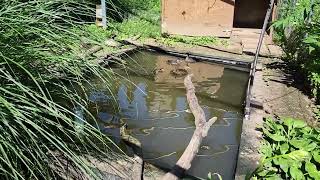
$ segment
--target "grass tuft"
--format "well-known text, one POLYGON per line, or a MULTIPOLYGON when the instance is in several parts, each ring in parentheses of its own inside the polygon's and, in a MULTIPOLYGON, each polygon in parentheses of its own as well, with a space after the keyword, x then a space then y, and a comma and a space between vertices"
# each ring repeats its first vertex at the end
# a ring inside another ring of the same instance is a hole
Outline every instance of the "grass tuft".
POLYGON ((94 12, 92 5, 79 0, 46 0, 24 1, 9 0, 0 2, 0 141, 0 179, 44 179, 69 178, 74 175, 95 179, 101 178, 94 166, 90 161, 90 157, 104 159, 106 163, 125 157, 114 153, 115 150, 121 152, 112 141, 97 128, 96 121, 87 109, 87 103, 84 85, 87 81, 88 75, 99 77, 102 83, 109 87, 113 79, 112 72, 101 68, 95 61, 95 57, 82 55, 86 49, 96 44, 102 43, 111 33, 89 26, 79 26, 86 24, 86 19, 91 19, 94 12), (84 42, 83 37, 90 41, 84 42), (105 77, 100 74, 107 74, 105 77), (78 109, 82 111, 74 111, 78 109))

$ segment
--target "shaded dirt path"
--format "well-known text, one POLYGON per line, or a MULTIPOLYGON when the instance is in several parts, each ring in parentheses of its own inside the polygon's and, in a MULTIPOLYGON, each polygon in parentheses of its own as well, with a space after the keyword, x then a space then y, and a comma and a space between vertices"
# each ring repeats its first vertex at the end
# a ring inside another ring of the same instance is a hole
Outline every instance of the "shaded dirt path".
POLYGON ((241 142, 236 175, 236 179, 244 179, 246 174, 253 171, 258 165, 260 158, 258 151, 259 151, 260 143, 262 139, 262 134, 256 128, 262 126, 264 117, 272 116, 281 117, 291 117, 304 120, 311 125, 315 125, 316 121, 312 110, 314 106, 312 101, 304 92, 305 88, 301 79, 297 78, 297 75, 293 75, 290 71, 287 71, 287 65, 278 59, 260 58, 258 64, 252 92, 253 100, 263 105, 263 108, 256 108, 252 107, 251 111, 250 118, 243 121, 243 129, 241 137, 241 142))
POLYGON ((287 66, 282 61, 269 59, 265 59, 263 62, 263 71, 264 91, 266 95, 263 99, 264 106, 267 113, 270 113, 280 117, 291 117, 304 120, 310 124, 310 125, 314 125, 316 121, 314 117, 313 110, 314 106, 312 101, 310 99, 305 93, 307 91, 307 87, 304 86, 302 78, 295 74, 289 70, 287 70, 287 66))

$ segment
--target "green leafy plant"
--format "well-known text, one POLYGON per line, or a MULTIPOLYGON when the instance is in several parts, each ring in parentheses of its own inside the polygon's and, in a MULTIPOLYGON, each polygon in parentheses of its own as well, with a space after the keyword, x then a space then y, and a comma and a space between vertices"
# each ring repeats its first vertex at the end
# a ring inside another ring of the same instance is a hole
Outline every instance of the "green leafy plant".
POLYGON ((160 24, 158 22, 154 22, 144 19, 137 17, 132 17, 120 23, 113 24, 113 25, 116 30, 119 39, 123 39, 135 36, 138 36, 143 39, 146 38, 155 38, 161 36, 160 24))
POLYGON ((303 121, 290 118, 284 118, 280 121, 276 121, 271 118, 267 118, 262 128, 264 139, 260 152, 262 157, 259 167, 250 175, 246 178, 261 179, 303 179, 307 178, 316 179, 320 179, 320 172, 318 168, 320 164, 320 129, 310 127, 303 121))
POLYGON ((319 1, 303 0, 299 0, 295 1, 291 0, 284 0, 286 1, 281 1, 278 20, 272 25, 275 29, 277 40, 282 46, 287 56, 286 59, 289 64, 290 65, 298 70, 304 74, 310 85, 312 93, 319 104, 320 98, 320 42, 320 5, 319 1))

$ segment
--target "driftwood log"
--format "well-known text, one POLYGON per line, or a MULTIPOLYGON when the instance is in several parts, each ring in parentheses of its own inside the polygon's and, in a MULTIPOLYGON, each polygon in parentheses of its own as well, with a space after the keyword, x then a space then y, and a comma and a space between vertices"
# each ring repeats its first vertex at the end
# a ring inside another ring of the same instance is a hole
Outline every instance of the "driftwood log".
POLYGON ((184 172, 191 168, 191 164, 193 160, 198 152, 203 138, 207 136, 209 130, 212 125, 217 119, 216 117, 211 118, 208 122, 206 119, 204 111, 200 106, 198 102, 198 100, 195 94, 195 88, 193 84, 191 79, 193 75, 187 75, 184 81, 184 84, 186 88, 187 92, 187 99, 190 109, 194 116, 195 120, 195 124, 196 128, 190 142, 182 155, 170 172, 169 172, 161 179, 166 180, 175 180, 180 178, 183 176, 184 172))

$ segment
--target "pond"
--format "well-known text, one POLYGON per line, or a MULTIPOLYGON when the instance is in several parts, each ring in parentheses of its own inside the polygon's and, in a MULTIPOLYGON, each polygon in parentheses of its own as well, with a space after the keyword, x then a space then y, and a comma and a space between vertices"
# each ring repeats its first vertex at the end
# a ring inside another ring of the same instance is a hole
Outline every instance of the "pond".
MULTIPOLYGON (((126 68, 118 67, 114 71, 125 78, 112 85, 112 94, 108 93, 108 86, 101 84, 96 84, 98 88, 89 92, 89 97, 92 113, 97 117, 99 126, 103 132, 119 136, 119 130, 111 126, 122 121, 127 123, 130 134, 142 142, 142 150, 144 160, 162 168, 170 169, 177 161, 187 146, 195 129, 194 118, 189 109, 186 97, 186 91, 183 83, 184 77, 171 73, 179 66, 185 68, 194 75, 193 82, 196 87, 196 93, 199 103, 204 110, 207 118, 218 117, 217 121, 211 128, 207 136, 203 141, 200 150, 187 174, 196 177, 206 178, 209 172, 220 174, 223 179, 233 179, 235 170, 243 117, 243 106, 248 78, 248 72, 231 69, 223 65, 203 62, 187 63, 180 58, 153 52, 142 51, 130 55, 124 60, 128 63, 126 68), (118 103, 118 107, 114 107, 110 99, 115 99, 118 103)), ((97 83, 102 81, 92 79, 91 83, 97 83)), ((117 143, 121 144, 120 139, 114 139, 117 143)))

